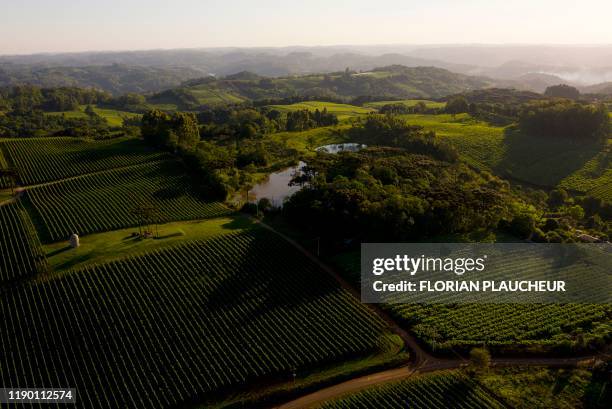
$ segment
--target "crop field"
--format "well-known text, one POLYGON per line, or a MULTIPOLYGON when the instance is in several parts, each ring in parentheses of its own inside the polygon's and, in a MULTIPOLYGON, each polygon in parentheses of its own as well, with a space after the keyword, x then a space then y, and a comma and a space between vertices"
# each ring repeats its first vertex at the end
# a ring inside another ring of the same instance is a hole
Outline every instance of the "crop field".
POLYGON ((192 96, 196 98, 199 104, 204 105, 219 105, 224 104, 239 103, 245 100, 243 97, 237 96, 223 89, 215 87, 211 87, 207 84, 202 86, 191 87, 187 90, 192 96))
MULTIPOLYGON (((95 113, 106 120, 111 127, 119 127, 123 125, 123 118, 132 118, 141 116, 135 113, 106 108, 101 108, 94 106, 93 109, 95 113)), ((86 119, 88 116, 85 112, 85 106, 81 106, 77 109, 72 111, 65 111, 47 112, 46 115, 64 115, 68 118, 86 119)))
POLYGON ((126 138, 120 138, 101 141, 97 141, 66 137, 51 138, 25 139, 6 140, 0 143, 0 149, 6 153, 6 157, 18 172, 18 177, 22 185, 29 185, 58 180, 114 168, 153 162, 168 157, 168 154, 155 151, 148 147, 141 140, 126 138))
POLYGON ((443 372, 443 373, 419 376, 413 379, 369 388, 357 393, 327 403, 321 406, 321 409, 363 409, 394 408, 401 409, 408 408, 439 409, 461 408, 466 409, 475 408, 502 408, 507 407, 481 386, 464 375, 454 372, 443 372))
POLYGON ((307 110, 311 111, 327 109, 328 112, 336 115, 339 120, 343 120, 368 114, 375 111, 374 109, 345 104, 316 101, 307 101, 288 105, 270 105, 269 107, 277 110, 283 112, 302 110, 307 110))
POLYGON ((46 270, 47 264, 34 228, 23 206, 18 202, 5 204, 0 206, 0 284, 35 274, 46 270))
POLYGON ((475 346, 485 344, 492 346, 512 345, 517 346, 559 346, 566 342, 577 341, 578 333, 587 342, 589 338, 606 339, 612 335, 612 307, 604 304, 593 305, 589 304, 568 304, 564 305, 554 304, 473 304, 445 305, 397 304, 388 306, 393 315, 433 349, 444 350, 450 348, 475 346))
POLYGON ((107 171, 38 186, 27 190, 26 199, 33 208, 35 220, 41 220, 37 224, 43 241, 66 240, 71 233, 85 234, 119 229, 138 225, 138 219, 131 211, 139 205, 153 206, 154 210, 153 221, 160 223, 173 221, 199 219, 222 216, 229 213, 229 209, 217 202, 211 203, 204 202, 191 190, 188 177, 184 173, 177 162, 169 160, 107 171))
POLYGON ((539 186, 551 188, 558 186, 609 200, 612 198, 612 174, 610 144, 580 144, 567 140, 557 140, 553 142, 546 138, 536 138, 520 134, 518 131, 495 126, 476 120, 465 114, 457 115, 453 118, 450 114, 434 115, 415 115, 401 115, 411 124, 424 126, 427 130, 434 130, 438 136, 456 147, 462 158, 475 167, 491 171, 499 175, 539 186))
POLYGON ((77 407, 98 408, 149 408, 176 407, 194 400, 207 400, 230 388, 234 390, 272 379, 290 381, 293 374, 333 362, 339 362, 381 351, 388 343, 385 323, 364 307, 313 262, 272 232, 260 231, 233 234, 150 253, 24 284, 0 297, 0 340, 4 353, 0 355, 0 384, 9 386, 48 385, 78 388, 77 407))
POLYGON ((378 109, 385 105, 392 104, 402 104, 408 107, 412 107, 416 105, 416 104, 420 102, 424 102, 428 108, 444 108, 446 104, 445 102, 440 102, 428 100, 409 99, 407 100, 400 100, 378 101, 366 103, 365 102, 364 107, 378 109))
MULTIPOLYGON (((0 169, 5 169, 9 166, 8 165, 2 151, 2 149, 0 149, 0 169)), ((10 186, 10 182, 4 177, 0 177, 0 189, 7 188, 10 186)))

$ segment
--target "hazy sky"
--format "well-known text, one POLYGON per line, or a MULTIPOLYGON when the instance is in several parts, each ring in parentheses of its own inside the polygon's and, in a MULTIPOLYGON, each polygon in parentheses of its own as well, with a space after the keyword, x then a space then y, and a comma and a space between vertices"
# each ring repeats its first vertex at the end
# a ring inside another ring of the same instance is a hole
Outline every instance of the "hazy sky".
POLYGON ((0 54, 20 54, 38 52, 239 46, 335 45, 346 44, 519 43, 592 44, 612 44, 612 0, 314 0, 218 0, 0 0, 0 54))

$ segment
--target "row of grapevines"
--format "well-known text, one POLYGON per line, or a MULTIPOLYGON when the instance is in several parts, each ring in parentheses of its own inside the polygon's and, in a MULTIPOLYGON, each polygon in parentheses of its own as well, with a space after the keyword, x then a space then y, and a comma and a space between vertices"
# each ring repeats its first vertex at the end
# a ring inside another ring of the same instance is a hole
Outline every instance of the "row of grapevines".
POLYGON ((321 365, 366 355, 380 350, 387 330, 384 322, 357 301, 314 263, 277 236, 267 230, 232 234, 75 271, 57 278, 25 284, 0 297, 0 343, 4 352, 0 355, 0 384, 6 387, 23 387, 37 385, 78 388, 77 407, 98 408, 160 408, 175 407, 195 399, 204 400, 218 396, 219 391, 243 387, 271 379, 287 379, 321 365))
POLYGON ((1 142, 1 148, 7 153, 7 158, 17 171, 20 182, 24 185, 29 185, 58 180, 90 173, 154 161, 168 157, 167 153, 157 152, 148 147, 141 140, 126 138, 121 138, 99 141, 66 137, 55 138, 17 139, 1 142))
POLYGON ((502 408, 507 407, 475 382, 465 376, 455 372, 446 372, 430 375, 426 375, 400 382, 369 388, 363 391, 323 404, 321 409, 394 409, 415 408, 434 409, 438 408, 442 409, 459 408, 465 409, 478 408, 502 408))
POLYGON ((12 280, 35 274, 46 270, 47 264, 39 242, 38 237, 26 211, 19 202, 5 204, 0 206, 0 284, 8 282, 12 280))
POLYGON ((228 209, 219 202, 210 203, 204 202, 192 190, 188 179, 176 161, 161 161, 123 169, 117 169, 39 186, 28 189, 26 198, 30 201, 42 223, 42 239, 48 241, 55 241, 67 239, 71 233, 85 234, 120 229, 138 225, 139 220, 131 211, 141 205, 152 206, 155 213, 151 220, 158 223, 181 220, 189 220, 220 216, 228 213, 228 209))

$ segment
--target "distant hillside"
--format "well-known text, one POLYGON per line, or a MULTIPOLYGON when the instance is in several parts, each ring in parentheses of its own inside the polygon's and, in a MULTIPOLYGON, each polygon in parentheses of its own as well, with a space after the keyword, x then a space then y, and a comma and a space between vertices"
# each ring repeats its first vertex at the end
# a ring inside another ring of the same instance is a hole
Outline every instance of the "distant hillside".
POLYGON ((602 83, 589 86, 581 87, 580 90, 582 93, 599 94, 603 95, 612 96, 612 82, 606 82, 602 83))
POLYGON ((202 71, 186 68, 167 68, 136 66, 128 66, 116 64, 101 66, 71 67, 45 67, 24 65, 6 64, 0 63, 0 86, 8 86, 26 83, 43 87, 71 87, 96 88, 116 94, 123 94, 128 92, 141 93, 156 92, 177 86, 189 79, 202 76, 202 71))
POLYGON ((272 78, 262 77, 246 71, 220 79, 211 77, 188 81, 181 87, 155 95, 149 100, 154 103, 173 104, 182 108, 193 108, 203 105, 211 105, 248 100, 271 100, 295 97, 307 97, 340 100, 348 100, 360 96, 370 96, 375 98, 398 99, 420 98, 435 99, 449 95, 492 86, 493 82, 489 79, 453 73, 447 70, 433 67, 409 67, 394 65, 363 72, 351 72, 347 71, 334 73, 272 78))

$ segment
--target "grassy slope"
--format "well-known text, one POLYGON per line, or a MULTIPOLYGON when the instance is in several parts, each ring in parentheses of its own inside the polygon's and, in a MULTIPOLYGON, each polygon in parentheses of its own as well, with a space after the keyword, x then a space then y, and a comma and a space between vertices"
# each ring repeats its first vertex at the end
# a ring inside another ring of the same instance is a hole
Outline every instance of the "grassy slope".
POLYGON ((447 104, 444 102, 439 102, 428 100, 409 99, 407 100, 396 100, 380 101, 372 102, 364 104, 365 107, 377 109, 385 105, 390 104, 401 104, 405 105, 409 107, 415 106, 419 102, 424 102, 428 108, 442 108, 447 104))
POLYGON ((339 120, 343 120, 367 114, 367 113, 374 112, 374 109, 361 107, 347 104, 342 104, 329 102, 313 101, 304 102, 287 105, 274 105, 268 106, 283 112, 302 110, 308 110, 313 111, 317 109, 321 111, 326 108, 328 112, 337 115, 339 120))
POLYGON ((282 132, 267 136, 275 141, 286 142, 289 147, 296 149, 305 155, 314 154, 314 149, 320 146, 328 144, 347 142, 347 138, 343 135, 342 130, 348 129, 349 125, 338 125, 340 126, 315 128, 310 130, 299 132, 282 132))
MULTIPOLYGON (((140 116, 139 114, 132 113, 130 112, 117 110, 104 108, 94 107, 94 110, 98 115, 107 120, 107 121, 110 126, 117 127, 122 126, 123 122, 123 117, 128 117, 130 118, 140 116)), ((68 118, 79 118, 83 119, 87 118, 87 114, 84 111, 86 106, 81 106, 76 110, 70 111, 48 112, 45 114, 50 115, 64 115, 68 118)))
POLYGON ((612 170, 610 166, 610 143, 603 147, 597 144, 577 144, 567 140, 558 140, 553 143, 548 139, 529 137, 508 129, 487 124, 476 120, 465 114, 454 116, 446 114, 441 115, 403 115, 409 123, 423 126, 436 131, 437 135, 456 146, 463 158, 472 165, 482 169, 490 170, 497 174, 539 186, 552 188, 558 186, 577 191, 586 192, 608 200, 612 199, 612 170))
POLYGON ((166 223, 158 226, 159 238, 142 240, 132 235, 137 232, 137 228, 129 228, 85 236, 80 238, 80 247, 76 249, 70 248, 67 242, 60 242, 42 246, 51 269, 58 271, 67 269, 80 268, 91 263, 101 263, 131 255, 165 247, 187 241, 204 239, 229 233, 251 229, 254 225, 247 217, 236 216, 234 217, 223 217, 207 220, 166 223))

